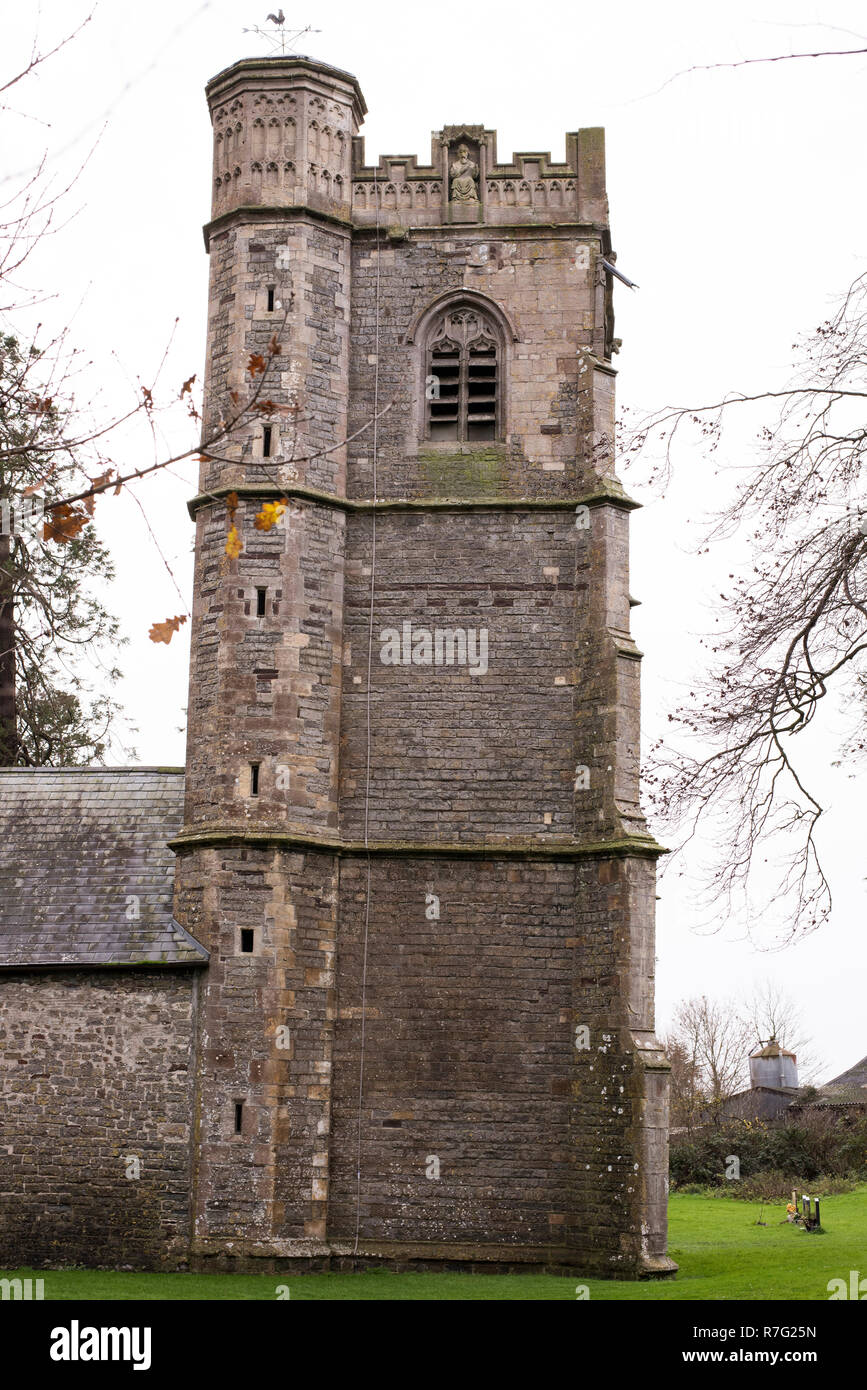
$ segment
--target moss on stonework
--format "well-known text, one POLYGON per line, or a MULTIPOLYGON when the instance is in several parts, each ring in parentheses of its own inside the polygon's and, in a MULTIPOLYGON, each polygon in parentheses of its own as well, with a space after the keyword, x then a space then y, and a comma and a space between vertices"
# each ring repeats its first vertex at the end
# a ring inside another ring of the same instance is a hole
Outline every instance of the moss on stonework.
POLYGON ((483 495, 489 492, 494 492, 504 483, 503 454, 501 450, 494 448, 463 450, 446 453, 431 450, 419 452, 419 465, 422 475, 434 494, 461 495, 483 495))

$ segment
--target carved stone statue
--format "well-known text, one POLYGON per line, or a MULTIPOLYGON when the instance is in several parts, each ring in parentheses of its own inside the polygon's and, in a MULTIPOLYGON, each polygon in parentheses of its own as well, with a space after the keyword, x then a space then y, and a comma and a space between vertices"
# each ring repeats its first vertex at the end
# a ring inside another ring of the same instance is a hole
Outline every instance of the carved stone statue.
POLYGON ((457 159, 450 165, 451 185, 451 199, 456 202, 463 203, 475 203, 479 201, 476 185, 476 180, 479 173, 479 166, 470 159, 468 147, 462 143, 457 150, 457 159))

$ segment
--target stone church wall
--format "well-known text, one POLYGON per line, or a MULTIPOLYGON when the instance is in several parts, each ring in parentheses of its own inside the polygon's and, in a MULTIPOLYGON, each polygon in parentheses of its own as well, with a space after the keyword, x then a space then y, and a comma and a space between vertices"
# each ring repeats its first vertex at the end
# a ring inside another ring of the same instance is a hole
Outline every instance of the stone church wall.
POLYGON ((23 1259, 35 1265, 154 1268, 178 1265, 189 1245, 195 976, 190 970, 121 971, 112 969, 8 973, 3 976, 0 1045, 3 1103, 0 1107, 0 1267, 16 1267, 23 1259))

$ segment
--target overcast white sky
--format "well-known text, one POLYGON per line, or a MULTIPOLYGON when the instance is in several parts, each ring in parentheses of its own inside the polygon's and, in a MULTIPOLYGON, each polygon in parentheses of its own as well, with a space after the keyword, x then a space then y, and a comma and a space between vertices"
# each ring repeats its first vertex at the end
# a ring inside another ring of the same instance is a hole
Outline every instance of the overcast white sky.
MULTIPOLYGON (((715 399, 727 390, 758 390, 786 380, 795 338, 825 318, 834 298, 865 266, 864 57, 827 58, 672 76, 692 65, 815 49, 867 47, 863 5, 733 0, 724 7, 629 0, 610 6, 554 2, 415 5, 388 0, 318 0, 314 7, 286 10, 290 21, 317 26, 296 48, 357 74, 368 104, 367 155, 414 152, 428 159, 431 129, 464 120, 497 129, 500 157, 541 148, 562 159, 566 130, 605 125, 613 238, 620 266, 641 288, 617 291, 619 402, 634 409, 715 399)), ((72 320, 71 337, 96 366, 82 377, 82 399, 103 393, 98 410, 119 409, 152 374, 178 319, 165 379, 169 392, 204 365, 207 268, 201 233, 210 205, 211 135, 203 88, 209 77, 238 58, 268 50, 243 28, 264 24, 269 5, 223 0, 152 0, 140 5, 101 0, 84 32, 33 81, 6 94, 19 115, 3 113, 4 169, 14 175, 44 143, 59 182, 97 142, 66 206, 77 216, 41 247, 29 268, 28 281, 60 296, 38 308, 52 328, 72 320)), ((813 769, 832 808, 823 840, 836 897, 832 925, 786 952, 759 952, 744 939, 748 923, 733 920, 718 936, 696 936, 690 890, 671 872, 662 882, 658 924, 658 1022, 664 1029, 677 999, 695 993, 743 997, 759 979, 775 978, 802 1006, 828 1079, 867 1053, 863 800, 852 768, 831 769, 843 721, 833 716, 813 748, 813 769)), ((637 492, 647 506, 634 518, 632 573, 637 641, 644 651, 644 725, 648 738, 664 732, 667 713, 699 664, 697 635, 711 624, 715 573, 726 573, 732 556, 692 556, 695 524, 712 491, 708 462, 695 448, 681 455, 673 489, 663 502, 637 492)), ((101 502, 96 515, 118 566, 113 602, 128 637, 121 697, 140 732, 133 741, 142 763, 183 764, 188 634, 156 648, 146 637, 151 623, 182 611, 180 600, 134 501, 101 502)), ((196 465, 188 464, 138 487, 151 525, 189 603, 192 530, 183 504, 192 491, 196 465)), ((22 5, 2 20, 3 72, 31 42, 35 6, 22 5)), ((62 33, 91 8, 78 0, 43 0, 40 25, 45 37, 62 33)), ((123 469, 152 461, 150 442, 137 430, 123 441, 123 469)), ((164 443, 185 448, 189 438, 179 424, 164 443)), ((748 450, 748 434, 731 447, 748 450)))

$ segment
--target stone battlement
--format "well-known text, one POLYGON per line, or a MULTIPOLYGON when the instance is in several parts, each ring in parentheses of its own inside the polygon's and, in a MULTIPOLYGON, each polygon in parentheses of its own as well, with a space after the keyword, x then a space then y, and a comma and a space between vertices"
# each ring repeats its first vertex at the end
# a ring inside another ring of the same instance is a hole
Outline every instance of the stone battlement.
POLYGON ((472 222, 496 226, 544 222, 608 227, 608 211, 604 185, 604 130, 596 127, 566 134, 566 161, 552 164, 549 152, 515 153, 509 163, 498 163, 495 131, 476 124, 447 125, 432 133, 430 164, 421 166, 416 155, 382 155, 375 167, 365 164, 364 138, 356 134, 367 110, 358 82, 353 75, 300 56, 243 60, 214 77, 206 88, 214 133, 213 220, 240 208, 304 206, 367 226, 385 216, 390 225, 427 226, 472 222), (461 173, 460 153, 466 149, 466 169, 461 173))
POLYGON ((432 133, 430 165, 419 165, 415 155, 383 155, 376 166, 366 166, 363 136, 352 141, 352 217, 359 226, 376 221, 378 208, 388 221, 420 226, 476 221, 486 225, 573 223, 608 226, 608 210, 604 187, 604 130, 596 127, 566 134, 566 163, 552 163, 549 152, 514 153, 510 164, 497 162, 496 131, 475 125, 450 125, 432 133), (461 145, 467 148, 469 163, 478 169, 472 177, 476 199, 468 198, 474 216, 466 216, 466 203, 458 212, 454 196, 452 168, 461 145))

